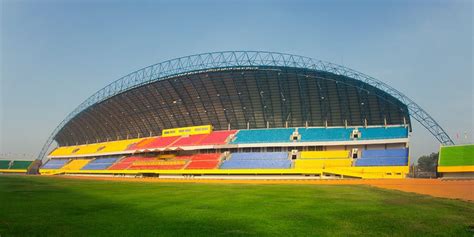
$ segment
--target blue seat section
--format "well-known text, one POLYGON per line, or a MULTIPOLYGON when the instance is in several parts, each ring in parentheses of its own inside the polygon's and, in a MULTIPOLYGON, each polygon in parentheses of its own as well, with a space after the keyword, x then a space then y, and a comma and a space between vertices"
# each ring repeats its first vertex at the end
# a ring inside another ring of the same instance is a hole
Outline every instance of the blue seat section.
POLYGON ((390 139, 403 138, 407 138, 408 136, 408 129, 409 128, 401 126, 403 127, 379 127, 365 128, 361 128, 357 129, 361 132, 361 140, 382 139, 390 139))
POLYGON ((376 158, 395 157, 408 157, 408 149, 404 148, 399 148, 401 149, 395 149, 375 150, 364 150, 363 149, 361 158, 376 158))
POLYGON ((381 157, 379 158, 360 158, 356 160, 355 165, 356 166, 407 166, 408 164, 408 158, 406 157, 381 157))
POLYGON ((301 141, 305 142, 312 141, 346 141, 351 140, 350 136, 353 130, 353 128, 299 128, 298 131, 301 136, 301 141))
POLYGON ((234 153, 230 156, 232 160, 236 160, 263 159, 271 159, 275 160, 282 159, 287 159, 288 157, 288 153, 286 152, 244 152, 240 153, 234 153))
MULTIPOLYGON (((265 129, 241 130, 236 134, 236 138, 230 144, 265 143, 294 142, 290 140, 290 135, 294 132, 295 128, 281 128, 279 129, 265 129)), ((351 141, 351 135, 354 128, 334 127, 336 128, 298 128, 298 131, 301 136, 301 142, 324 141, 351 141)), ((365 128, 361 127, 357 129, 361 132, 361 136, 358 140, 389 139, 404 138, 408 138, 408 128, 404 126, 393 127, 371 127, 365 128)))
POLYGON ((116 162, 119 158, 115 158, 98 158, 90 162, 81 169, 83 170, 102 170, 106 169, 116 162))
POLYGON ((220 169, 287 169, 291 167, 291 162, 288 158, 288 153, 284 152, 247 152, 243 153, 233 153, 229 160, 225 160, 220 167, 220 169))
POLYGON ((358 158, 355 163, 355 166, 408 166, 408 148, 399 148, 401 149, 396 149, 374 150, 363 150, 361 158, 358 158))
POLYGON ((47 163, 42 166, 42 169, 59 169, 63 167, 69 160, 70 159, 50 159, 47 163))
POLYGON ((286 142, 290 142, 290 137, 294 130, 294 128, 282 128, 278 129, 266 129, 244 130, 240 130, 236 135, 236 139, 231 142, 231 144, 236 144, 259 143, 271 143, 286 142))
MULTIPOLYGON (((305 142, 306 141, 351 141, 351 134, 354 128, 299 128, 298 131, 301 135, 301 141, 305 142)), ((358 128, 361 133, 361 137, 357 140, 387 139, 404 138, 408 138, 408 128, 401 126, 399 127, 380 127, 358 128)))
POLYGON ((220 168, 221 169, 289 169, 291 166, 291 161, 289 160, 268 160, 262 159, 264 160, 228 160, 224 161, 220 168))

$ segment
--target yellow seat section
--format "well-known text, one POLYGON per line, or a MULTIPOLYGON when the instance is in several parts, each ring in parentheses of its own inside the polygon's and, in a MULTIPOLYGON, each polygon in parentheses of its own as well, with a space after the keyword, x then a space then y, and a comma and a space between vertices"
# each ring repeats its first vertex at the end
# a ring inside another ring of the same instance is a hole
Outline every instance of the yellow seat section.
POLYGON ((69 146, 67 147, 59 147, 54 150, 50 153, 50 156, 65 156, 70 155, 75 148, 75 146, 69 146))
POLYGON ((100 143, 100 144, 97 148, 96 152, 94 153, 107 153, 118 152, 126 150, 127 148, 133 144, 140 142, 140 141, 144 139, 141 138, 137 138, 139 139, 135 139, 121 140, 108 142, 100 143))
POLYGON ((135 139, 132 139, 115 141, 98 143, 89 144, 63 147, 59 147, 54 150, 50 154, 50 156, 66 156, 81 155, 100 154, 118 152, 124 151, 130 146, 143 140, 143 138, 139 138, 135 139))
POLYGON ((79 170, 92 160, 93 159, 76 159, 74 160, 73 160, 61 168, 61 170, 79 170))
POLYGON ((333 167, 349 167, 353 164, 352 163, 351 159, 316 159, 312 160, 308 159, 297 159, 294 164, 296 169, 317 169, 333 167))
POLYGON ((349 156, 349 151, 341 150, 337 150, 339 151, 302 151, 300 155, 300 158, 303 159, 330 159, 334 158, 335 159, 348 158, 349 156))
POLYGON ((71 155, 84 155, 91 154, 95 153, 98 149, 98 148, 102 146, 101 143, 94 143, 96 144, 92 144, 82 145, 76 146, 76 147, 75 151, 74 149, 71 155))
POLYGON ((176 154, 162 154, 158 156, 158 158, 163 159, 170 159, 176 157, 176 154))

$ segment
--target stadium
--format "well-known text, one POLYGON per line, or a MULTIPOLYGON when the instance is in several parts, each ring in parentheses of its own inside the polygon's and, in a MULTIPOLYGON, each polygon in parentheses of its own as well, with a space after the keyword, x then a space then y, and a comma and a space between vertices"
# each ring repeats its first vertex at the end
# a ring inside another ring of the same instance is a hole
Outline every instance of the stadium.
MULTIPOLYGON (((68 115, 51 134, 36 162, 3 161, 1 171, 39 173, 45 175, 74 174, 89 175, 123 175, 169 177, 253 177, 278 178, 284 177, 341 178, 405 178, 409 172, 410 156, 410 135, 412 131, 412 119, 418 120, 443 146, 455 145, 450 138, 434 119, 414 102, 397 90, 379 80, 353 70, 335 64, 301 56, 280 53, 253 51, 227 51, 188 56, 159 63, 133 72, 99 90, 68 115)), ((472 175, 472 160, 441 156, 440 171, 450 174, 472 175)))
POLYGON ((4 159, 0 162, 0 183, 0 235, 11 236, 327 236, 434 236, 472 236, 474 211, 472 185, 474 170, 474 145, 455 145, 445 131, 428 113, 399 91, 377 79, 338 65, 296 55, 254 51, 228 51, 194 55, 170 60, 135 71, 111 83, 88 98, 68 115, 54 130, 35 161, 4 159), (412 124, 415 120, 420 123, 441 143, 437 170, 442 179, 416 179, 410 178, 412 124))

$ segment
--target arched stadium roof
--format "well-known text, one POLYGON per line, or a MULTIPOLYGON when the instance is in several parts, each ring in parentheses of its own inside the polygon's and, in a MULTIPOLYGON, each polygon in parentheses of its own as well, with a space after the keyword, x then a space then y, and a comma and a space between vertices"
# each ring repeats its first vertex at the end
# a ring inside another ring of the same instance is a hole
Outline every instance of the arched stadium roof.
MULTIPOLYGON (((173 59, 149 66, 133 72, 111 83, 95 93, 88 98, 69 114, 66 117, 53 131, 40 152, 38 159, 42 159, 53 141, 57 139, 58 134, 66 125, 83 112, 91 109, 95 106, 116 96, 140 87, 168 79, 198 74, 202 73, 237 69, 252 70, 256 68, 263 70, 268 70, 284 68, 301 69, 308 71, 326 72, 332 75, 337 75, 345 78, 357 80, 367 87, 375 88, 398 100, 405 105, 408 110, 411 117, 420 122, 442 145, 449 145, 454 144, 452 140, 438 123, 423 109, 412 100, 399 91, 377 79, 351 69, 335 64, 307 57, 282 53, 258 51, 224 51, 199 54, 173 59)), ((319 75, 313 75, 315 78, 319 75)))

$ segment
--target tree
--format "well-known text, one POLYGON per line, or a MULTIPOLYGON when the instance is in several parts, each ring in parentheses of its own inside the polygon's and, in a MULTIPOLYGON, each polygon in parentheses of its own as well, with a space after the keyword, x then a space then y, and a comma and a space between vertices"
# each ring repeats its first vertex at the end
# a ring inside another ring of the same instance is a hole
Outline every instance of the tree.
POLYGON ((424 172, 436 172, 437 168, 438 160, 438 153, 431 153, 430 155, 426 155, 422 156, 418 159, 418 170, 424 172))

